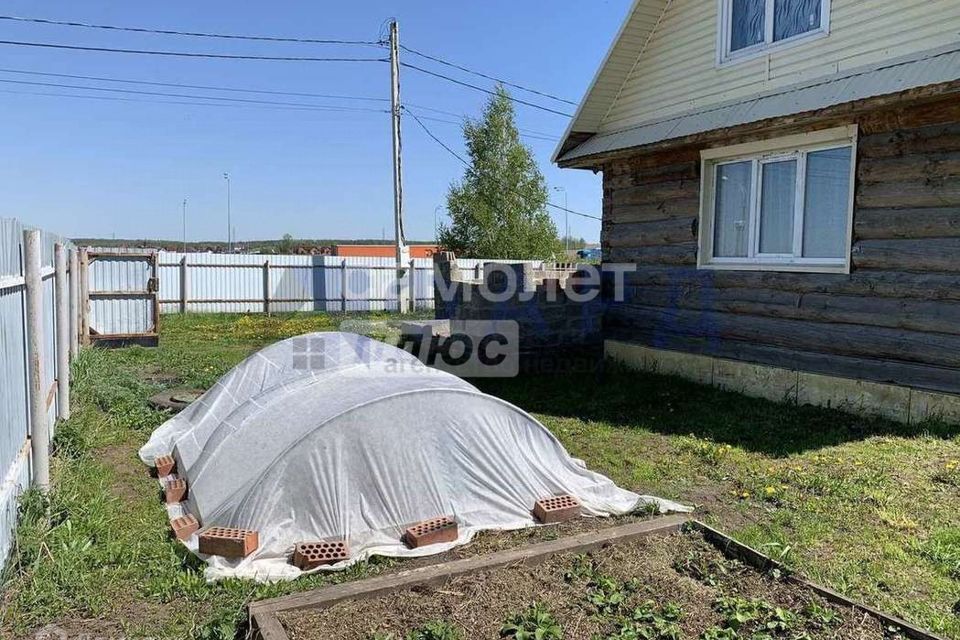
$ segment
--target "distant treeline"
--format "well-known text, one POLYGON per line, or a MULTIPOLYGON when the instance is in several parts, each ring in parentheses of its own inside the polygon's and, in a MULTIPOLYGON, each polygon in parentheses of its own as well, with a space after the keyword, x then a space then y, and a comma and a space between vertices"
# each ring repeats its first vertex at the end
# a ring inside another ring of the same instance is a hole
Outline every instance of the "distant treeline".
MULTIPOLYGON (((391 240, 371 239, 307 239, 284 238, 275 240, 262 240, 240 241, 234 243, 234 251, 246 253, 311 253, 329 249, 336 245, 379 244, 391 244, 391 240)), ((74 243, 80 246, 163 249, 169 251, 181 251, 185 245, 182 241, 156 239, 74 238, 74 243)), ((228 251, 227 243, 220 241, 192 241, 186 243, 187 252, 203 252, 224 253, 228 251)), ((433 244, 433 241, 408 240, 407 244, 433 244)))

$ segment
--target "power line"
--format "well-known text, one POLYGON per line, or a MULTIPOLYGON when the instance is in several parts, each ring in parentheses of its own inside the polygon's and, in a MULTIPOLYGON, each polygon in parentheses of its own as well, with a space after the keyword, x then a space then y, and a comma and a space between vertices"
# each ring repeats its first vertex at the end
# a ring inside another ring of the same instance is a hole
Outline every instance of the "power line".
POLYGON ((462 66, 435 56, 430 55, 406 46, 400 46, 403 50, 415 55, 461 71, 530 93, 574 106, 578 106, 576 102, 521 85, 462 66))
POLYGON ((103 92, 153 96, 209 100, 241 103, 320 108, 327 110, 346 111, 365 111, 383 113, 389 113, 389 110, 364 107, 357 107, 338 105, 319 105, 300 103, 279 102, 275 101, 225 97, 219 96, 206 96, 172 93, 144 91, 129 89, 122 89, 110 87, 96 87, 68 84, 25 81, 0 79, 0 83, 58 88, 74 89, 103 92))
MULTIPOLYGON (((468 171, 477 177, 483 177, 475 171, 468 161, 450 147, 434 134, 430 130, 417 115, 406 109, 404 109, 417 123, 424 131, 427 135, 450 154, 466 166, 468 171)), ((576 211, 547 201, 546 205, 553 208, 567 213, 586 218, 595 220, 602 221, 601 217, 576 211)), ((510 188, 501 181, 493 178, 497 182, 514 193, 520 195, 516 190, 510 188)))
POLYGON ((188 89, 193 89, 256 94, 350 100, 380 102, 390 102, 389 98, 382 98, 363 96, 356 96, 333 94, 323 94, 303 92, 280 91, 206 85, 199 85, 150 81, 58 73, 8 69, 0 69, 0 73, 4 73, 83 80, 165 87, 188 89))
POLYGON ((177 57, 243 60, 314 62, 387 62, 385 58, 326 57, 274 56, 215 54, 207 53, 128 49, 84 46, 32 42, 0 40, 0 45, 16 46, 97 52, 177 57))
POLYGON ((13 16, 0 16, 0 20, 14 21, 50 25, 130 32, 221 39, 298 43, 317 44, 381 46, 382 43, 376 41, 302 38, 227 34, 183 31, 85 23, 13 16))
MULTIPOLYGON (((20 91, 0 89, 0 93, 15 95, 25 95, 47 97, 70 98, 116 102, 130 102, 150 104, 159 104, 193 106, 235 108, 266 109, 286 111, 307 111, 320 112, 351 113, 356 111, 346 111, 334 108, 317 107, 296 107, 226 103, 213 103, 167 100, 156 100, 95 95, 86 95, 63 93, 28 91, 20 91)), ((377 112, 377 110, 368 110, 367 112, 377 112)))
MULTIPOLYGON (((525 138, 544 141, 555 142, 559 139, 558 138, 546 136, 535 132, 531 132, 525 129, 517 128, 518 132, 525 138)), ((422 120, 453 125, 462 126, 462 121, 456 121, 445 119, 427 116, 420 114, 419 116, 422 120)), ((413 113, 408 109, 406 109, 408 113, 413 113)))
MULTIPOLYGON (((413 69, 413 70, 469 88, 491 95, 498 95, 495 91, 459 80, 409 63, 401 63, 402 67, 413 69)), ((572 117, 572 114, 567 113, 556 110, 531 102, 520 99, 512 96, 507 96, 511 101, 558 115, 566 117, 572 117)))

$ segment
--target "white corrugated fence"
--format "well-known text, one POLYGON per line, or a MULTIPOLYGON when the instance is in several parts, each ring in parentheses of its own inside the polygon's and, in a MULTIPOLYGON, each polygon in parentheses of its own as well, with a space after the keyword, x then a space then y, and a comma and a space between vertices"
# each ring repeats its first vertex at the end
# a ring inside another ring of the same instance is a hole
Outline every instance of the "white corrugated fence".
MULTIPOLYGON (((397 310, 396 265, 394 258, 291 255, 266 255, 162 252, 158 253, 161 313, 190 312, 224 312, 363 311, 397 310)), ((415 308, 432 309, 434 305, 433 258, 412 259, 415 308)), ((458 259, 458 265, 465 271, 476 270, 490 260, 458 259)), ((402 281, 409 287, 409 281, 406 275, 402 281)))
MULTIPOLYGON (((30 415, 31 393, 27 331, 28 317, 26 305, 27 283, 24 272, 24 226, 16 219, 0 219, 0 564, 5 560, 10 550, 17 518, 19 496, 30 483, 34 472, 31 453, 31 424, 30 415)), ((77 351, 76 325, 61 334, 58 344, 54 248, 59 242, 72 259, 75 249, 70 242, 54 234, 40 231, 40 311, 39 359, 40 363, 39 390, 51 441, 54 435, 55 421, 69 413, 68 406, 62 408, 57 380, 68 380, 68 372, 58 370, 58 348, 66 350, 72 357, 77 351)), ((62 262, 62 301, 68 308, 61 318, 77 318, 79 311, 71 291, 70 265, 77 263, 70 258, 62 262)), ((60 362, 70 362, 65 353, 60 362)))

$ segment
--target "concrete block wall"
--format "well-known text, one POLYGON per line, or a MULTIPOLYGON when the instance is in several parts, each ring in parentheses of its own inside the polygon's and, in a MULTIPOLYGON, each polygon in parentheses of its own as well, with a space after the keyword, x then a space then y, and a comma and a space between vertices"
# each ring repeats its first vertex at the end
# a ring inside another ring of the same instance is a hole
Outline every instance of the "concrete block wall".
POLYGON ((434 256, 435 274, 435 312, 438 319, 465 320, 514 320, 519 324, 521 369, 527 371, 568 371, 594 368, 602 358, 603 337, 601 332, 603 307, 599 291, 587 302, 581 298, 589 288, 600 285, 576 284, 576 295, 570 296, 577 280, 577 265, 546 265, 539 270, 527 263, 491 262, 484 264, 483 280, 478 282, 457 270, 454 253, 440 252, 434 256), (512 295, 507 295, 509 279, 513 280, 512 295))

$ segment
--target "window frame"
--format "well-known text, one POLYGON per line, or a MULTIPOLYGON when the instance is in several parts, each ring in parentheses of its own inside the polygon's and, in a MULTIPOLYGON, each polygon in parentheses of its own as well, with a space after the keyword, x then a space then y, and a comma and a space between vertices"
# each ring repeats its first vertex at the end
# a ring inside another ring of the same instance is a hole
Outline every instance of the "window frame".
POLYGON ((718 6, 717 66, 724 66, 747 60, 828 36, 830 32, 831 0, 821 0, 821 23, 819 28, 778 41, 774 41, 774 0, 765 0, 765 25, 763 42, 735 51, 731 51, 732 31, 733 0, 717 0, 718 6))
POLYGON ((767 271, 789 271, 819 273, 851 273, 853 226, 856 180, 858 125, 842 127, 719 148, 701 150, 701 194, 697 269, 767 271), (845 243, 845 255, 841 258, 806 258, 802 256, 806 190, 806 157, 810 152, 851 147, 851 157, 845 243), (754 184, 748 222, 747 257, 714 257, 716 206, 716 170, 718 166, 751 160, 753 166, 752 179, 754 184), (763 254, 759 253, 760 233, 760 205, 762 197, 762 165, 796 158, 797 162, 793 239, 793 254, 763 254))

